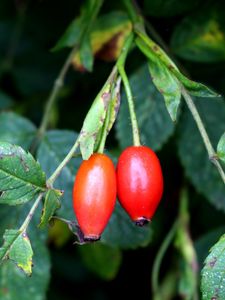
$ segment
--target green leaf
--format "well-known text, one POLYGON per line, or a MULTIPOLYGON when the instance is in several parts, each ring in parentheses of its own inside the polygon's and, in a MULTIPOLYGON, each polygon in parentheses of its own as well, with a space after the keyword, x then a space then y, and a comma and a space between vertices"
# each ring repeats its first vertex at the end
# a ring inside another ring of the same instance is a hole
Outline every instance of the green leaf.
POLYGON ((165 101, 166 106, 172 120, 176 121, 177 112, 180 104, 181 94, 181 87, 176 77, 158 60, 157 62, 149 61, 149 67, 153 82, 159 91, 163 96, 165 101))
POLYGON ((225 256, 225 235, 223 235, 218 242, 214 245, 210 251, 210 253, 206 259, 205 261, 205 265, 202 271, 201 287, 202 293, 202 298, 203 300, 214 299, 224 299, 225 291, 225 270, 224 266, 225 256))
POLYGON ((224 162, 225 164, 225 133, 223 133, 223 135, 221 137, 217 146, 217 154, 220 160, 224 162))
MULTIPOLYGON (((225 211, 224 185, 214 165, 210 161, 206 150, 199 132, 191 114, 186 110, 183 114, 179 126, 179 135, 178 146, 179 156, 185 170, 185 172, 188 177, 197 190, 201 193, 217 208, 225 211)), ((225 112, 224 99, 215 99, 212 100, 207 99, 196 101, 196 105, 202 119, 209 135, 209 137, 214 147, 216 146, 217 142, 224 131, 225 125, 225 112)))
POLYGON ((178 15, 195 8, 202 1, 198 0, 190 0, 186 1, 172 0, 166 0, 168 1, 160 0, 145 0, 144 3, 144 10, 145 14, 153 16, 162 17, 169 17, 178 15))
POLYGON ((117 203, 114 211, 105 230, 102 235, 101 240, 104 243, 113 247, 117 247, 121 249, 135 249, 139 247, 144 247, 148 245, 151 240, 152 236, 152 231, 150 226, 143 227, 141 228, 137 226, 131 221, 129 217, 121 207, 118 203, 117 203))
POLYGON ((208 254, 208 250, 211 246, 212 245, 216 243, 221 235, 225 232, 225 226, 221 226, 221 227, 211 230, 198 238, 195 242, 195 247, 198 257, 199 267, 203 269, 203 265, 205 258, 208 254))
POLYGON ((91 41, 90 43, 90 38, 89 36, 85 36, 87 37, 83 39, 82 42, 80 49, 80 55, 81 63, 84 68, 90 72, 93 70, 94 57, 92 52, 91 41))
POLYGON ((53 51, 56 51, 66 47, 73 47, 80 44, 85 36, 89 36, 89 31, 91 28, 93 22, 98 13, 103 2, 103 0, 86 0, 81 9, 81 11, 80 16, 74 19, 56 45, 53 49, 53 51))
MULTIPOLYGON (((43 169, 48 177, 52 174, 71 149, 75 141, 78 137, 78 134, 71 131, 61 130, 54 130, 47 132, 42 141, 38 150, 37 155, 38 160, 41 164, 43 169)), ((76 157, 69 162, 63 169, 60 175, 57 179, 54 185, 57 188, 64 191, 62 198, 60 210, 57 210, 56 214, 61 217, 67 219, 74 219, 74 216, 72 202, 72 193, 73 185, 76 173, 79 166, 81 162, 81 157, 76 157)))
POLYGON ((21 232, 16 230, 6 230, 4 236, 3 235, 4 243, 1 249, 0 250, 0 259, 4 260, 8 258, 9 259, 13 261, 20 268, 24 271, 26 275, 31 275, 32 271, 32 259, 33 253, 29 238, 28 237, 25 231, 21 232))
POLYGON ((17 230, 12 229, 10 230, 6 230, 3 236, 4 243, 3 245, 0 249, 0 260, 4 259, 7 254, 9 251, 10 247, 13 243, 18 237, 20 234, 21 233, 17 230))
POLYGON ((173 71, 177 78, 181 81, 184 86, 188 91, 191 95, 199 97, 216 97, 220 96, 215 92, 206 86, 201 83, 196 82, 189 79, 181 73, 178 71, 175 70, 173 71))
POLYGON ((183 58, 191 61, 202 62, 217 62, 225 60, 225 38, 224 11, 225 6, 223 2, 215 2, 210 5, 205 9, 199 9, 193 14, 185 18, 177 27, 174 32, 172 37, 171 44, 173 51, 178 55, 183 58))
POLYGON ((10 112, 4 112, 0 113, 0 141, 5 141, 14 144, 22 146, 23 148, 27 150, 30 146, 35 135, 36 129, 34 125, 27 119, 20 116, 14 113, 10 112))
POLYGON ((1 91, 0 92, 0 110, 2 109, 6 109, 12 106, 13 102, 12 98, 7 94, 1 91))
POLYGON ((41 191, 45 191, 45 175, 42 170, 39 164, 35 160, 31 154, 24 151, 21 147, 4 142, 0 142, 0 175, 1 185, 0 204, 4 204, 15 205, 21 204, 31 200, 41 191))
POLYGON ((119 270, 119 268, 121 264, 122 258, 122 254, 120 250, 116 248, 111 247, 98 242, 99 243, 91 244, 87 244, 80 247, 79 246, 79 251, 81 255, 83 261, 89 270, 96 274, 97 275, 101 278, 105 280, 111 280, 115 278, 119 270))
POLYGON ((42 215, 41 217, 41 221, 39 225, 40 228, 46 227, 49 222, 57 209, 59 209, 61 205, 59 200, 63 193, 61 191, 57 190, 48 190, 45 197, 44 205, 42 215))
POLYGON ((72 47, 78 44, 81 38, 82 32, 82 26, 84 26, 82 22, 82 18, 80 17, 78 17, 70 23, 70 24, 63 35, 59 40, 55 46, 52 50, 53 51, 57 51, 62 49, 63 48, 68 47, 72 47))
POLYGON ((181 73, 173 62, 166 53, 145 34, 141 30, 137 28, 136 33, 138 34, 138 38, 136 38, 136 43, 139 48, 143 53, 151 62, 156 64, 160 64, 162 69, 161 72, 171 73, 177 77, 177 78, 184 86, 189 92, 191 94, 200 97, 215 97, 219 95, 213 91, 206 86, 200 83, 192 81, 185 76, 181 73))
POLYGON ((112 99, 112 92, 114 85, 115 76, 116 75, 112 74, 107 81, 95 99, 84 120, 79 139, 81 153, 84 160, 87 160, 92 154, 99 141, 99 137, 101 134, 103 125, 105 121, 106 115, 109 105, 112 99))
MULTIPOLYGON (((29 278, 17 267, 15 263, 9 260, 3 262, 3 263, 0 267, 0 300, 12 300, 16 299, 31 300, 29 299, 38 300, 46 300, 46 292, 50 277, 50 259, 46 243, 47 233, 43 230, 41 231, 37 229, 36 225, 38 221, 40 212, 39 208, 37 214, 34 215, 33 220, 30 225, 28 234, 32 242, 32 246, 35 251, 33 259, 33 265, 32 276, 29 278)), ((12 210, 8 205, 1 205, 0 214, 0 241, 5 228, 15 228, 23 222, 30 209, 30 202, 24 206, 17 206, 12 210)))
MULTIPOLYGON (((141 142, 155 150, 159 150, 172 134, 174 130, 174 125, 169 116, 162 97, 155 87, 149 75, 149 72, 147 64, 138 69, 130 78, 130 83, 134 97, 135 107, 139 127, 141 136, 141 142)), ((132 144, 132 131, 129 116, 129 112, 127 102, 125 98, 125 92, 122 95, 121 107, 117 118, 116 129, 119 142, 121 147, 124 148, 132 144)))

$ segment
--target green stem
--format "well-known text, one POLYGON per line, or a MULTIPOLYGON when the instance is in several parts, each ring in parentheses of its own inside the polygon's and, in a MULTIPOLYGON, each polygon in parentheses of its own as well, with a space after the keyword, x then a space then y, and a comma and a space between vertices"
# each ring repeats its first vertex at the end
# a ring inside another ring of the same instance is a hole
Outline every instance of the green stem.
POLYGON ((117 62, 117 67, 123 82, 127 98, 129 109, 132 127, 133 137, 133 143, 136 147, 140 145, 140 139, 138 125, 136 116, 135 111, 133 96, 131 90, 130 84, 124 67, 128 52, 132 44, 134 38, 134 34, 131 34, 126 41, 121 54, 117 62))
POLYGON ((43 197, 44 193, 40 193, 35 201, 28 214, 25 220, 21 226, 19 230, 19 231, 23 232, 26 231, 27 228, 33 216, 35 211, 37 208, 43 197))
POLYGON ((69 54, 65 62, 60 71, 58 76, 55 81, 51 92, 46 102, 46 105, 41 123, 39 128, 35 139, 32 144, 31 149, 31 153, 35 152, 36 149, 46 130, 49 122, 49 116, 53 106, 58 96, 59 92, 62 87, 64 83, 65 77, 70 66, 73 58, 79 46, 81 45, 86 36, 89 32, 92 26, 94 21, 96 18, 103 3, 103 0, 101 0, 93 7, 92 14, 87 25, 84 29, 81 35, 81 37, 79 45, 75 45, 71 52, 69 54))
POLYGON ((152 287, 154 295, 155 295, 158 293, 159 289, 159 273, 162 260, 167 250, 173 239, 177 229, 178 222, 176 221, 175 221, 168 234, 161 245, 154 262, 152 272, 152 287))
POLYGON ((51 92, 48 99, 47 100, 42 120, 35 139, 34 140, 31 147, 31 152, 33 153, 36 149, 46 130, 48 125, 49 120, 49 116, 53 106, 57 98, 58 94, 64 83, 65 77, 68 70, 71 64, 71 62, 77 50, 77 46, 75 46, 70 53, 67 58, 58 75, 57 79, 56 79, 51 92))
POLYGON ((206 149, 208 153, 209 158, 216 167, 225 185, 225 174, 222 167, 216 157, 216 153, 212 145, 210 140, 203 123, 196 107, 191 97, 184 87, 183 89, 182 87, 182 94, 191 113, 195 121, 200 133, 204 143, 206 149))
POLYGON ((71 159, 72 158, 73 158, 75 152, 79 145, 79 137, 78 137, 73 146, 67 155, 64 159, 56 169, 54 172, 47 181, 47 183, 46 181, 47 187, 51 188, 53 184, 57 178, 60 174, 62 170, 71 159))

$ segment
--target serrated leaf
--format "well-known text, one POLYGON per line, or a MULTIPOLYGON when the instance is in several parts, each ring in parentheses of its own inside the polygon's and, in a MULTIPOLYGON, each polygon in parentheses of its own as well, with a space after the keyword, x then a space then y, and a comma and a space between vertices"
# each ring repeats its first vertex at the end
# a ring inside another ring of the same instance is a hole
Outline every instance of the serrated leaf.
MULTIPOLYGON (((77 133, 71 131, 61 130, 53 130, 46 133, 41 143, 37 153, 37 157, 48 177, 51 176, 54 171, 69 152, 78 137, 77 133)), ((59 210, 57 210, 56 214, 66 219, 74 219, 74 216, 72 202, 72 190, 75 177, 78 168, 82 160, 81 157, 76 157, 69 162, 63 169, 60 175, 57 179, 54 185, 57 188, 64 191, 61 202, 61 206, 59 210)))
POLYGON ((213 2, 204 9, 197 10, 195 13, 187 17, 178 24, 174 32, 172 37, 171 44, 173 51, 178 55, 183 58, 191 61, 202 62, 217 62, 225 60, 225 38, 224 13, 224 4, 221 0, 221 2, 213 2))
POLYGON ((4 243, 2 247, 0 249, 0 260, 4 259, 5 256, 7 256, 7 252, 9 251, 10 247, 13 243, 18 237, 20 233, 18 230, 10 229, 12 230, 6 230, 3 236, 4 243))
POLYGON ((10 260, 14 261, 18 267, 22 269, 28 276, 31 275, 32 271, 32 261, 33 251, 31 246, 30 241, 25 231, 19 234, 19 235, 14 241, 11 245, 8 256, 10 260))
POLYGON ((153 82, 159 91, 163 96, 165 101, 166 106, 172 120, 176 121, 177 112, 180 104, 181 96, 181 87, 177 79, 164 65, 160 63, 160 61, 155 62, 149 61, 149 67, 153 82))
POLYGON ((199 264, 200 268, 203 268, 203 265, 204 261, 208 254, 208 250, 211 246, 212 245, 216 243, 221 235, 225 232, 225 226, 221 226, 221 227, 211 230, 200 236, 195 242, 195 247, 198 257, 199 264))
POLYGON ((191 94, 200 97, 214 97, 219 96, 219 95, 206 86, 200 83, 196 82, 193 81, 189 79, 181 73, 173 62, 165 52, 156 44, 144 33, 139 29, 137 27, 136 32, 138 34, 138 38, 136 40, 136 44, 149 60, 156 63, 159 61, 163 64, 165 68, 167 68, 168 72, 173 73, 189 92, 191 94))
MULTIPOLYGON (((130 78, 130 83, 134 98, 135 107, 139 128, 140 128, 141 142, 155 150, 159 150, 172 134, 174 130, 174 125, 169 116, 162 97, 155 87, 149 75, 149 72, 147 64, 137 69, 130 78)), ((129 116, 129 111, 126 99, 125 93, 122 93, 122 98, 120 110, 117 118, 116 129, 118 139, 121 147, 124 148, 132 144, 132 131, 129 116)))
MULTIPOLYGON (((28 233, 31 240, 33 249, 35 249, 35 254, 33 258, 33 262, 34 266, 32 272, 32 276, 29 278, 17 267, 15 263, 9 260, 4 262, 0 267, 0 300, 12 300, 16 299, 31 300, 29 299, 38 300, 42 300, 46 299, 46 292, 50 277, 50 259, 46 243, 47 233, 46 231, 37 229, 37 224, 40 212, 39 208, 33 218, 33 222, 30 223, 28 233)), ((24 206, 16 206, 12 211, 12 208, 6 205, 1 205, 0 214, 0 241, 2 236, 4 228, 15 228, 23 222, 30 209, 30 202, 24 206)))
POLYGON ((225 133, 223 133, 223 135, 221 137, 217 146, 217 154, 220 160, 224 162, 225 164, 225 133))
POLYGON ((57 190, 48 190, 45 197, 44 205, 40 222, 39 227, 43 228, 46 227, 49 222, 57 209, 59 209, 61 205, 60 200, 59 200, 63 193, 61 191, 57 190))
POLYGON ((41 191, 45 191, 45 175, 42 170, 38 162, 36 162, 32 155, 28 152, 25 152, 21 147, 5 142, 0 142, 0 178, 1 182, 0 193, 0 204, 4 204, 15 205, 21 204, 31 200, 41 191))
POLYGON ((19 230, 10 229, 9 231, 7 228, 3 236, 4 242, 3 246, 0 249, 0 260, 10 259, 11 260, 20 268, 23 270, 26 275, 31 275, 32 271, 32 261, 33 251, 31 246, 30 241, 25 231, 22 232, 19 230))
POLYGON ((179 82, 175 76, 160 59, 157 54, 152 51, 139 36, 136 40, 136 44, 145 55, 149 58, 148 63, 149 70, 152 78, 152 80, 159 92, 163 95, 167 109, 170 115, 172 120, 175 121, 181 97, 181 86, 179 82))
MULTIPOLYGON (((225 199, 224 194, 225 190, 224 185, 215 167, 210 161, 201 137, 197 127, 190 112, 186 110, 182 115, 179 126, 179 135, 178 146, 179 156, 185 170, 185 172, 188 177, 197 190, 201 193, 217 208, 225 211, 225 199)), ((213 146, 215 147, 219 138, 224 131, 225 125, 225 112, 224 99, 215 99, 212 100, 208 99, 200 100, 196 101, 196 105, 208 133, 213 146)))
POLYGON ((0 114, 0 141, 5 141, 14 144, 22 146, 23 148, 27 150, 30 146, 35 135, 36 129, 34 125, 27 119, 15 113, 11 112, 3 112, 1 113, 0 114))
POLYGON ((204 300, 215 299, 223 299, 225 294, 225 270, 224 266, 225 256, 225 235, 223 235, 218 242, 214 245, 210 251, 210 253, 206 259, 205 261, 205 265, 202 271, 201 287, 202 293, 202 299, 204 300))
POLYGON ((101 240, 104 243, 113 247, 117 247, 121 249, 135 249, 139 247, 143 247, 147 246, 150 242, 152 237, 152 231, 150 226, 143 227, 141 228, 137 226, 133 223, 125 212, 118 203, 117 203, 114 211, 105 230, 102 235, 101 240))
POLYGON ((81 255, 83 261, 88 269, 96 274, 101 278, 105 280, 111 280, 116 277, 120 267, 122 259, 122 254, 120 250, 119 249, 108 246, 101 243, 96 243, 94 244, 88 244, 84 245, 81 247, 79 247, 79 251, 81 255))

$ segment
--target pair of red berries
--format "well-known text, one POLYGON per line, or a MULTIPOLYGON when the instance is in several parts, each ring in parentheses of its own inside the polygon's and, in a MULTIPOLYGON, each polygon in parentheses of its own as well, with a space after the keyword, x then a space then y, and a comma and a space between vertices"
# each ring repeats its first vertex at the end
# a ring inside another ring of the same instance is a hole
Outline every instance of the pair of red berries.
POLYGON ((86 241, 94 241, 100 239, 101 234, 105 228, 114 209, 116 201, 116 195, 118 195, 119 201, 122 206, 136 224, 141 226, 150 221, 155 212, 163 193, 163 178, 160 163, 155 153, 149 148, 145 146, 132 146, 125 149, 120 156, 118 162, 116 173, 113 163, 109 157, 104 154, 96 153, 91 156, 88 160, 82 162, 75 179, 73 191, 73 204, 78 223, 86 241))

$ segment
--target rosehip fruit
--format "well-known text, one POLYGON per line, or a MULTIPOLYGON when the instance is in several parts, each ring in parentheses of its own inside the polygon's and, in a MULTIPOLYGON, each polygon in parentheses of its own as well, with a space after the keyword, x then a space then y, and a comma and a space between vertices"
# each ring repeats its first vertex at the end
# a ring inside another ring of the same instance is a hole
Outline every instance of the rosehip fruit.
POLYGON ((116 178, 115 169, 112 161, 108 156, 99 153, 95 153, 87 160, 82 162, 75 179, 73 190, 73 202, 74 210, 80 229, 84 236, 84 241, 94 241, 99 240, 101 235, 107 224, 115 206, 116 198, 116 178))
POLYGON ((129 215, 132 220, 139 226, 142 226, 150 221, 161 199, 163 191, 163 177, 160 163, 155 153, 149 148, 145 146, 130 146, 123 151, 119 158, 117 168, 117 190, 119 201, 122 206, 129 215))

